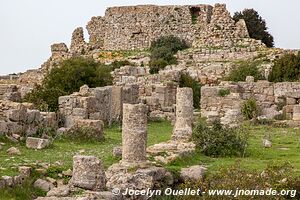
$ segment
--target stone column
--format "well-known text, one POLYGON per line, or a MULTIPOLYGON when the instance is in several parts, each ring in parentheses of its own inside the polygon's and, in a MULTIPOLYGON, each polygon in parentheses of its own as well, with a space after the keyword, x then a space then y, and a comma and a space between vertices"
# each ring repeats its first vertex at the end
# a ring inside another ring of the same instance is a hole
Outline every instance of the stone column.
POLYGON ((123 104, 123 114, 122 137, 122 162, 129 163, 137 163, 146 161, 147 134, 147 109, 146 105, 142 104, 123 104))
POLYGON ((300 105, 294 105, 293 110, 293 120, 296 121, 300 121, 300 105))
POLYGON ((193 111, 193 92, 191 88, 177 88, 176 103, 176 119, 173 132, 172 139, 175 140, 188 140, 191 138, 192 134, 193 111))
POLYGON ((71 181, 71 182, 74 186, 89 190, 96 191, 101 191, 105 189, 106 183, 105 173, 103 168, 102 163, 99 159, 93 156, 74 156, 73 159, 73 175, 71 181))

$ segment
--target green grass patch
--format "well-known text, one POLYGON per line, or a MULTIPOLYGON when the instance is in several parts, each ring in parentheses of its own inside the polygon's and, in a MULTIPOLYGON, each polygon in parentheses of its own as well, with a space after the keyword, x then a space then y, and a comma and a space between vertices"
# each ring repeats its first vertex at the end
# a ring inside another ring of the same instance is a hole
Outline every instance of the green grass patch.
POLYGON ((165 166, 169 169, 179 171, 183 167, 195 165, 206 165, 208 168, 210 173, 213 173, 223 167, 227 167, 233 165, 235 162, 240 161, 241 166, 246 169, 253 170, 257 170, 261 171, 265 169, 268 165, 278 164, 282 164, 289 161, 294 168, 295 172, 295 176, 300 176, 300 130, 292 128, 275 128, 268 126, 249 126, 250 132, 249 141, 249 145, 246 151, 246 156, 238 158, 238 157, 215 158, 209 157, 197 152, 187 157, 179 159, 165 166), (262 145, 262 139, 266 137, 272 141, 272 148, 264 148, 262 145))
MULTIPOLYGON (((115 146, 120 146, 122 142, 121 127, 117 125, 114 125, 110 128, 104 130, 105 138, 103 141, 89 141, 70 140, 62 138, 60 139, 56 139, 51 148, 35 151, 37 150, 27 149, 24 143, 12 143, 4 138, 0 138, 0 142, 4 142, 5 144, 0 152, 0 176, 7 175, 14 175, 18 174, 18 166, 25 165, 35 165, 39 163, 46 163, 53 164, 57 161, 62 162, 61 170, 72 169, 73 156, 84 151, 83 155, 93 155, 99 158, 104 162, 105 169, 114 163, 118 162, 119 158, 113 157, 112 151, 115 146), (19 148, 22 154, 21 156, 9 156, 5 151, 12 146, 19 148)), ((170 122, 164 121, 159 122, 149 122, 148 127, 148 145, 152 145, 158 143, 166 141, 171 137, 172 127, 170 122)))

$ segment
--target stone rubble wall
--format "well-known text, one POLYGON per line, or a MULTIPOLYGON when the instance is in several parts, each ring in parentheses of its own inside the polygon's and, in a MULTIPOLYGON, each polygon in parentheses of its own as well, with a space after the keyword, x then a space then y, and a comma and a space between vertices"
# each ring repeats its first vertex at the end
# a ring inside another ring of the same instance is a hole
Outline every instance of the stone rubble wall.
POLYGON ((17 187, 22 185, 28 178, 30 178, 31 173, 31 169, 30 167, 22 166, 20 167, 19 168, 19 175, 13 176, 4 176, 0 177, 0 189, 17 187))
POLYGON ((132 84, 136 84, 139 98, 143 103, 147 104, 148 108, 149 117, 152 119, 162 119, 175 120, 174 108, 174 104, 176 103, 176 89, 178 85, 175 81, 179 82, 180 74, 180 70, 164 70, 159 72, 159 74, 155 74, 151 75, 148 68, 142 67, 129 66, 125 66, 112 72, 112 75, 114 79, 114 84, 125 88, 132 85, 132 84))
POLYGON ((226 8, 226 4, 216 4, 215 6, 201 5, 173 6, 164 6, 146 5, 134 6, 112 7, 106 10, 105 16, 101 17, 93 17, 86 27, 90 36, 90 44, 93 49, 119 50, 142 49, 148 48, 152 42, 162 36, 173 35, 178 37, 186 41, 190 44, 194 43, 198 46, 204 42, 212 45, 226 44, 231 44, 232 38, 249 38, 247 29, 243 21, 235 23, 226 8), (195 42, 200 40, 202 42, 195 42))
POLYGON ((236 125, 240 123, 243 118, 241 111, 241 107, 244 101, 251 98, 255 99, 260 109, 262 116, 271 119, 280 114, 285 114, 288 118, 292 118, 294 106, 300 103, 300 83, 296 82, 289 82, 275 83, 264 81, 252 82, 254 81, 248 78, 249 82, 239 82, 235 83, 231 82, 223 82, 217 86, 203 86, 201 89, 201 115, 212 121, 217 119, 221 121, 222 124, 231 124, 236 125), (224 97, 219 95, 219 90, 229 90, 230 94, 224 97), (280 108, 280 103, 284 108, 280 108))
POLYGON ((7 101, 1 101, 0 104, 0 133, 9 136, 17 135, 22 136, 29 136, 33 135, 37 132, 39 128, 50 128, 57 129, 57 121, 56 114, 52 112, 41 112, 37 110, 33 110, 31 104, 25 103, 18 103, 7 101))

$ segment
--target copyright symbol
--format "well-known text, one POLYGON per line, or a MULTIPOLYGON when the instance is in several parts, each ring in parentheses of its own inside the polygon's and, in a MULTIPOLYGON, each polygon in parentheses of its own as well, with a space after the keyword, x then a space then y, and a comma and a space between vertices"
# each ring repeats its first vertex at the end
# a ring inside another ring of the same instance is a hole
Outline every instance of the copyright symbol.
POLYGON ((112 190, 112 194, 116 196, 120 194, 120 189, 116 188, 115 188, 113 189, 112 190))

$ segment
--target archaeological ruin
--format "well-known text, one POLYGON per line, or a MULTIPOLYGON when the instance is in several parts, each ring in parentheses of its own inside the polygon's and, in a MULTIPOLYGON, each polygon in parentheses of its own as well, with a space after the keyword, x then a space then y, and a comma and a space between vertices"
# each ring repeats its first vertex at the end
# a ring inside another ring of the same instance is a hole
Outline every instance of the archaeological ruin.
MULTIPOLYGON (((128 188, 137 190, 156 189, 178 186, 186 181, 203 180, 211 165, 205 165, 201 162, 191 162, 179 169, 171 165, 188 156, 197 154, 197 146, 193 139, 193 130, 198 119, 203 118, 207 124, 219 121, 223 127, 238 128, 246 121, 242 111, 243 105, 250 99, 256 102, 259 112, 254 119, 274 122, 298 130, 300 126, 300 82, 271 82, 267 81, 276 60, 288 53, 297 54, 298 50, 269 48, 261 41, 250 38, 245 20, 235 21, 224 4, 206 5, 174 5, 166 6, 146 5, 113 7, 107 8, 104 16, 93 16, 86 26, 88 35, 86 40, 83 27, 78 27, 72 32, 70 46, 60 42, 50 45, 51 56, 39 68, 11 76, 0 76, 0 138, 4 137, 6 142, 0 143, 0 150, 11 157, 7 162, 12 162, 13 158, 29 152, 39 153, 46 156, 34 158, 37 162, 13 166, 14 171, 20 170, 14 175, 0 177, 0 193, 2 188, 13 188, 23 184, 37 171, 43 175, 32 183, 46 194, 42 197, 36 197, 37 200, 102 200, 149 199, 148 195, 121 195, 128 188), (61 96, 57 99, 58 112, 42 112, 32 103, 25 102, 24 97, 43 83, 45 79, 52 69, 61 67, 62 61, 78 57, 88 58, 107 66, 117 61, 129 61, 123 66, 114 68, 111 72, 112 84, 101 87, 94 87, 84 84, 74 93, 61 96), (177 62, 166 66, 157 73, 150 73, 151 56, 149 50, 151 44, 163 36, 175 36, 188 44, 188 48, 177 52, 174 56, 177 62), (263 80, 257 80, 249 74, 244 81, 235 82, 225 79, 241 62, 257 62, 257 67, 263 80), (195 108, 193 99, 196 92, 191 88, 183 85, 180 78, 186 74, 199 84, 200 99, 198 103, 199 108, 195 108), (169 134, 159 142, 153 143, 164 134, 150 126, 155 122, 159 129, 160 123, 167 121, 172 128, 169 134), (75 137, 81 130, 86 130, 85 135, 77 141, 72 141, 65 146, 56 145, 56 141, 67 136, 75 137), (68 148, 63 152, 67 155, 56 162, 48 158, 56 152, 46 152, 56 148, 68 148), (149 129, 157 131, 156 135, 149 136, 149 129), (83 143, 86 138, 92 139, 88 145, 83 143), (62 166, 69 166, 69 171, 61 170, 62 166), (46 174, 55 171, 55 176, 51 177, 46 174), (47 164, 38 159, 49 159, 47 164), (5 149, 11 141, 13 147, 5 149), (84 144, 79 149, 78 144, 84 144), (54 171, 53 166, 59 169, 54 171)), ((268 140, 264 137, 264 147, 272 148, 272 144, 265 145, 268 140)), ((10 167, 0 165, 0 173, 10 167)))

